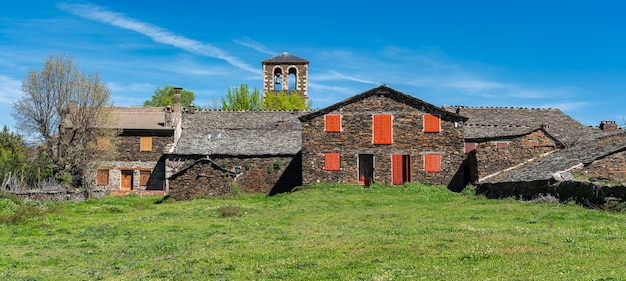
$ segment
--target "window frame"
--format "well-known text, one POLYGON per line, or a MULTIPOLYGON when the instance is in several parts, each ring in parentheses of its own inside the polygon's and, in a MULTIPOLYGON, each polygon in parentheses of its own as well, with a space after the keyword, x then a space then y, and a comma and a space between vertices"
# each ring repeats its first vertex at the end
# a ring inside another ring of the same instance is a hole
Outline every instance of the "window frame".
POLYGON ((429 173, 437 173, 441 172, 441 155, 437 153, 426 153, 423 158, 424 164, 424 172, 429 173))
POLYGON ((340 171, 341 169, 341 156, 339 152, 328 152, 324 153, 324 170, 327 171, 340 171))
POLYGON ((96 185, 99 186, 105 186, 109 184, 110 180, 110 170, 108 169, 98 169, 97 172, 96 181, 96 185), (105 177, 105 182, 101 181, 101 177, 105 177))
POLYGON ((141 136, 140 139, 140 151, 143 152, 149 152, 153 151, 153 141, 152 136, 141 136))
POLYGON ((342 115, 340 114, 327 114, 324 116, 325 124, 325 132, 341 132, 342 130, 342 115), (333 119, 338 118, 338 121, 333 119))
POLYGON ((393 114, 384 114, 372 114, 372 143, 382 145, 388 145, 393 143, 393 114))
POLYGON ((428 133, 440 133, 441 131, 441 116, 437 114, 424 114, 423 121, 423 132, 428 133), (436 126, 433 124, 429 125, 430 123, 431 122, 436 122, 436 126))

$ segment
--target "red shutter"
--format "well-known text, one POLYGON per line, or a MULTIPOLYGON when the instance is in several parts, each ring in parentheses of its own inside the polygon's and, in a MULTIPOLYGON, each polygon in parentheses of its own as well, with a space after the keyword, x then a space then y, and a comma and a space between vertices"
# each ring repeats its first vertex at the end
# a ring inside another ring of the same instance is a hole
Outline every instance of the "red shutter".
POLYGON ((403 179, 403 155, 401 154, 392 154, 392 184, 395 185, 400 185, 404 184, 403 179))
POLYGON ((508 147, 508 142, 496 142, 496 148, 504 148, 508 147))
POLYGON ((441 171, 440 160, 440 155, 438 154, 425 154, 424 157, 424 168, 425 172, 439 172, 441 171))
POLYGON ((392 114, 374 114, 373 117, 373 144, 392 144, 392 114))
POLYGON ((340 169, 340 154, 338 153, 325 153, 324 156, 324 170, 331 171, 339 171, 340 169))
POLYGON ((537 146, 538 146, 538 141, 536 140, 530 140, 530 146, 534 147, 537 146))
POLYGON ((341 130, 341 115, 339 114, 329 114, 325 115, 325 120, 326 132, 340 132, 341 130))
POLYGON ((424 117, 424 132, 435 133, 441 132, 440 131, 440 117, 437 115, 429 114, 425 114, 424 117))

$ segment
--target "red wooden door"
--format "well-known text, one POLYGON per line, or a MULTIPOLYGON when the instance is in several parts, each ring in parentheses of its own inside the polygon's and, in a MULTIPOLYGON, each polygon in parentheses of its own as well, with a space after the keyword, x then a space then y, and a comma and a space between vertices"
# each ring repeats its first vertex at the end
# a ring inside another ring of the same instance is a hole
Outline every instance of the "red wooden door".
POLYGON ((121 186, 121 190, 132 190, 133 176, 133 171, 132 171, 124 170, 126 171, 122 171, 121 186))

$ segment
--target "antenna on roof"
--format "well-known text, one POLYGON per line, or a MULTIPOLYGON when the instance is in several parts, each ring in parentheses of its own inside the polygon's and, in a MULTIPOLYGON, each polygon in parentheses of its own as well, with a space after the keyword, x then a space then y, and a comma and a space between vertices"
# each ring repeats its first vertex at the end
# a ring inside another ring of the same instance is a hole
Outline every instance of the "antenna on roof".
POLYGON ((282 51, 286 52, 286 43, 284 43, 284 50, 282 51))

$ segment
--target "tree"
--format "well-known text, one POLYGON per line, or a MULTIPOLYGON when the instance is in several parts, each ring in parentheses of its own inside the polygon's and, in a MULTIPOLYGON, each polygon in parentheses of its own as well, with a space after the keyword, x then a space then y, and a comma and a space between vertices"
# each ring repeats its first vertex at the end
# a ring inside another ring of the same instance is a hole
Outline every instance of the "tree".
POLYGON ((0 181, 3 181, 8 174, 15 174, 22 171, 26 165, 26 158, 27 146, 21 135, 19 135, 9 131, 9 128, 5 125, 0 133, 0 181))
POLYGON ((84 180, 88 170, 92 169, 112 154, 99 151, 96 142, 98 138, 114 138, 118 132, 112 129, 111 112, 112 108, 109 101, 110 91, 106 85, 101 82, 98 72, 87 74, 79 71, 72 57, 64 54, 57 54, 48 56, 41 71, 31 70, 22 82, 22 96, 13 105, 13 110, 12 114, 18 124, 17 128, 30 136, 36 137, 40 140, 46 157, 50 159, 53 172, 65 171, 70 173, 77 184, 88 183, 84 180))
POLYGON ((270 93, 266 94, 263 100, 263 108, 267 110, 307 110, 310 108, 310 104, 308 104, 306 98, 302 97, 299 93, 295 92, 288 93, 284 91, 281 91, 277 93, 270 93))
MULTIPOLYGON (((168 85, 163 88, 157 87, 151 99, 144 102, 143 107, 158 107, 173 106, 173 97, 175 93, 174 86, 168 85)), ((181 94, 181 105, 184 107, 189 107, 193 102, 195 98, 195 94, 191 91, 182 89, 181 94)))
POLYGON ((226 97, 221 99, 222 105, 222 110, 258 110, 262 109, 262 100, 260 92, 256 87, 251 94, 248 85, 242 83, 238 89, 237 86, 229 87, 226 97))

